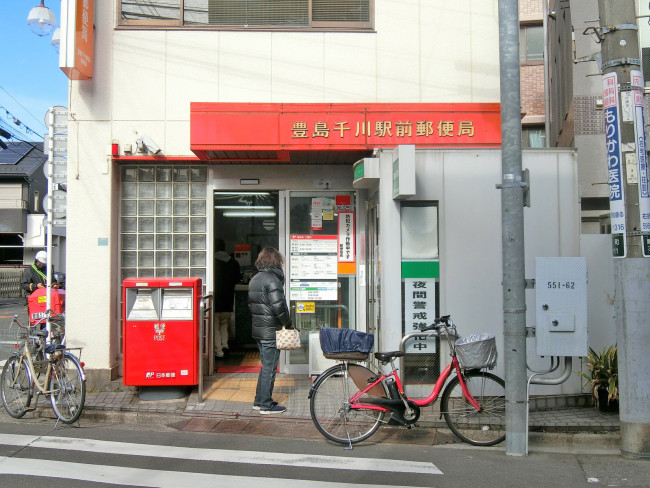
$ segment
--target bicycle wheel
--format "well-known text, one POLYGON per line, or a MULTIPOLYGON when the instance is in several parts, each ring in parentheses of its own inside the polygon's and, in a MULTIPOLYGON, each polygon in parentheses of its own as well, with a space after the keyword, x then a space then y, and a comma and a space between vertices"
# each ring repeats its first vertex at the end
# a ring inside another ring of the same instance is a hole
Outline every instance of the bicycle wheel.
POLYGON ((22 418, 27 411, 30 405, 32 397, 31 380, 31 376, 26 365, 19 356, 11 356, 6 362, 3 368, 0 380, 2 402, 8 414, 15 418, 22 418))
MULTIPOLYGON (((344 364, 339 364, 329 369, 319 376, 312 390, 310 398, 310 414, 315 426, 327 439, 340 444, 356 443, 365 440, 376 432, 384 418, 385 411, 365 409, 352 409, 349 400, 361 388, 365 388, 368 384, 367 379, 376 376, 372 371, 365 367, 354 364, 349 364, 347 370, 344 364)), ((370 398, 388 396, 383 383, 374 387, 372 391, 365 394, 357 401, 361 403, 370 398)))
POLYGON ((77 358, 69 353, 65 352, 58 361, 52 365, 52 371, 50 381, 50 397, 53 410, 61 422, 68 424, 75 422, 81 414, 84 406, 86 389, 85 380, 81 366, 77 358))
POLYGON ((505 440, 505 382, 494 374, 476 370, 463 373, 463 379, 472 397, 479 403, 481 408, 478 412, 464 396, 458 377, 454 377, 445 389, 441 401, 441 409, 447 423, 454 434, 467 443, 478 446, 489 446, 497 444, 505 440))

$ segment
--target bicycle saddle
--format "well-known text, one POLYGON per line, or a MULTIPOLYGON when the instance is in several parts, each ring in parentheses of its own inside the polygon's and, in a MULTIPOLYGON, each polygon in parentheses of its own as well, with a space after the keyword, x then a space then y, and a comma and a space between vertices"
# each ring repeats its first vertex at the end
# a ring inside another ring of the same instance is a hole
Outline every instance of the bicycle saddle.
POLYGON ((395 358, 402 357, 406 354, 402 351, 393 351, 389 352, 376 352, 374 355, 377 359, 383 362, 387 362, 391 360, 389 359, 395 358))
POLYGON ((47 354, 51 354, 57 351, 58 350, 63 350, 65 349, 65 345, 59 344, 55 344, 49 343, 51 344, 46 345, 45 349, 44 349, 47 354))

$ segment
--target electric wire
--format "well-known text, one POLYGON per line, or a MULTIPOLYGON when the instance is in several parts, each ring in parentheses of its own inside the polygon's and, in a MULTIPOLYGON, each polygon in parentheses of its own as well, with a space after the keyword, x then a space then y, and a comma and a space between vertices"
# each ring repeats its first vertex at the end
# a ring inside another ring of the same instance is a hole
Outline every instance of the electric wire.
POLYGON ((0 84, 0 89, 3 91, 22 108, 36 121, 40 124, 47 130, 47 128, 44 122, 39 121, 37 117, 32 113, 23 105, 1 85, 0 84))
MULTIPOLYGON (((0 118, 0 126, 5 130, 11 134, 11 139, 15 139, 19 142, 25 143, 32 147, 32 148, 37 150, 42 151, 38 146, 34 145, 33 141, 29 141, 23 138, 21 133, 16 133, 14 128, 5 121, 0 118)), ((16 151, 12 149, 14 145, 8 145, 8 148, 2 150, 12 152, 18 154, 24 151, 16 151)))
MULTIPOLYGON (((31 133, 36 135, 42 139, 44 139, 43 135, 40 134, 32 129, 20 120, 10 112, 4 106, 0 106, 0 110, 4 110, 7 119, 13 121, 14 125, 19 127, 23 127, 27 134, 31 133)), ((12 132, 14 131, 9 131, 12 132)))

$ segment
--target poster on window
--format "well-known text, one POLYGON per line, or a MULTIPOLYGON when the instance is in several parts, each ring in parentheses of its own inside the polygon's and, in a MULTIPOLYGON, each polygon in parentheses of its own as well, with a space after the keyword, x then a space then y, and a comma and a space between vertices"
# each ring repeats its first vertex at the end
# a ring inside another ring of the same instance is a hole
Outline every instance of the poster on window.
POLYGON ((338 292, 338 281, 295 281, 291 280, 289 287, 291 301, 333 301, 337 300, 338 292))
POLYGON ((323 204, 322 199, 318 198, 312 198, 312 203, 310 215, 311 221, 311 230, 314 231, 322 230, 323 212, 323 204))
POLYGON ((339 212, 338 229, 338 262, 354 262, 355 260, 354 220, 354 212, 339 212))

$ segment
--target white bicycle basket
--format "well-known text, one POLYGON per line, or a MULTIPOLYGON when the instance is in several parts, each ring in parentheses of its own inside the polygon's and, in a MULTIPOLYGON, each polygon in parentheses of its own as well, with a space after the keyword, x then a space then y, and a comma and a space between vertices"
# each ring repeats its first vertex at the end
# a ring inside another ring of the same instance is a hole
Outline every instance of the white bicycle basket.
POLYGON ((497 363, 497 349, 494 334, 488 333, 481 333, 479 334, 473 334, 456 340, 455 345, 458 360, 463 369, 481 369, 486 368, 493 369, 497 363))

